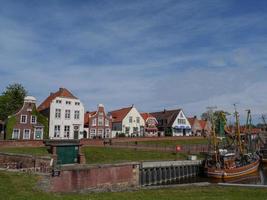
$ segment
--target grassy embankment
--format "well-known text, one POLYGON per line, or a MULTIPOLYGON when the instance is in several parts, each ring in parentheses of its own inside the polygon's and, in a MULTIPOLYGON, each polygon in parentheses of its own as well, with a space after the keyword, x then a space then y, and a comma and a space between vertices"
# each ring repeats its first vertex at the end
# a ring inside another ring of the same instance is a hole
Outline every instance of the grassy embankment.
POLYGON ((142 189, 137 191, 127 192, 98 193, 84 194, 60 194, 46 193, 41 191, 36 188, 36 183, 39 177, 33 175, 18 173, 12 173, 8 172, 0 171, 0 189, 1 199, 10 200, 51 200, 49 199, 58 200, 101 200, 114 200, 118 199, 125 200, 123 199, 132 200, 140 199, 145 200, 167 200, 176 199, 191 200, 195 199, 204 200, 240 200, 244 199, 255 200, 267 200, 267 189, 253 188, 227 187, 212 186, 206 187, 178 187, 162 189, 152 189, 148 190, 142 189))
POLYGON ((14 147, 2 148, 1 146, 0 151, 0 152, 13 153, 21 154, 36 155, 41 156, 45 156, 49 155, 48 151, 47 151, 46 147, 14 147))
MULTIPOLYGON (((138 144, 143 144, 159 146, 171 146, 182 145, 186 145, 203 144, 208 144, 208 139, 204 138, 199 138, 195 139, 185 139, 169 140, 164 140, 146 141, 138 142, 138 144)), ((133 143, 135 142, 130 142, 133 143)))

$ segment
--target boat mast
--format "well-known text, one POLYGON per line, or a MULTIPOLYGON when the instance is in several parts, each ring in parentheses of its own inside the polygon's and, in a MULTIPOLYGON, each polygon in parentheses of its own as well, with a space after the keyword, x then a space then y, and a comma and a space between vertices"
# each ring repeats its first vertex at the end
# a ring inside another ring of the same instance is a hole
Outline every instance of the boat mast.
POLYGON ((207 107, 209 115, 210 120, 212 125, 212 143, 215 155, 215 159, 217 163, 218 160, 217 153, 217 139, 215 129, 214 114, 213 110, 217 108, 218 107, 212 106, 214 107, 207 107))
POLYGON ((235 113, 236 123, 236 136, 238 148, 240 153, 243 154, 242 143, 241 141, 240 130, 239 115, 236 109, 236 104, 234 104, 235 111, 234 115, 235 113))

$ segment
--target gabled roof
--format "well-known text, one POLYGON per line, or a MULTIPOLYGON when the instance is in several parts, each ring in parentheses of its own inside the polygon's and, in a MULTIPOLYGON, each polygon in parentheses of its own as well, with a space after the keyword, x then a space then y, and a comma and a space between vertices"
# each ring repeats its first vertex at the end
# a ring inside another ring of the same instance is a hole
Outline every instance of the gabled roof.
POLYGON ((164 110, 160 112, 157 112, 149 113, 156 118, 159 123, 159 120, 167 120, 167 124, 165 125, 169 126, 173 126, 172 125, 174 122, 178 114, 180 113, 181 109, 177 109, 173 110, 164 110))
POLYGON ((84 124, 89 124, 89 119, 90 117, 88 116, 92 116, 95 115, 97 111, 89 112, 88 110, 84 115, 84 124))
POLYGON ((112 122, 121 122, 123 120, 133 107, 133 106, 129 107, 128 107, 117 110, 111 111, 110 113, 112 117, 112 122))
POLYGON ((50 107, 51 102, 57 97, 61 97, 75 99, 79 99, 73 95, 70 91, 65 88, 59 88, 59 90, 57 92, 49 94, 51 95, 49 96, 39 105, 38 110, 39 111, 44 110, 50 107))
POLYGON ((194 125, 196 118, 194 117, 188 117, 187 119, 189 122, 192 128, 193 124, 194 125))
POLYGON ((145 112, 147 113, 140 113, 140 114, 145 121, 149 118, 155 118, 155 117, 151 115, 152 114, 145 112))

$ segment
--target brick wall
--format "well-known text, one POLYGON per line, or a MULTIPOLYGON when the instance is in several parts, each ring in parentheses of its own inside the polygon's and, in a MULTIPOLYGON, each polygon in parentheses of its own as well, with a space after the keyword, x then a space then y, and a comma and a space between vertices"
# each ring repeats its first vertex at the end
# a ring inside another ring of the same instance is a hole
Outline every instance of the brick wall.
POLYGON ((109 191, 113 190, 115 191, 119 190, 123 190, 131 188, 135 188, 139 186, 139 163, 127 163, 125 164, 103 165, 96 166, 98 165, 66 166, 61 169, 60 176, 56 177, 52 177, 50 181, 50 191, 55 192, 63 192, 86 191, 109 191))
POLYGON ((0 140, 0 147, 43 147, 45 146, 42 140, 0 140))
POLYGON ((11 168, 16 169, 40 167, 49 167, 50 165, 51 158, 49 157, 39 157, 30 155, 26 155, 9 153, 0 153, 0 167, 3 168, 11 168))

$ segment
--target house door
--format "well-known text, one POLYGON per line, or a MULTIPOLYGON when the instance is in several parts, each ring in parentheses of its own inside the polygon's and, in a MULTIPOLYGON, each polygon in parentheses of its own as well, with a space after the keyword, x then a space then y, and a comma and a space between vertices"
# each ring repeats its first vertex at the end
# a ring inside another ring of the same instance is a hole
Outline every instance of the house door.
POLYGON ((79 139, 79 126, 74 126, 74 139, 79 139))
POLYGON ((182 129, 183 133, 183 136, 186 136, 186 129, 182 129))

